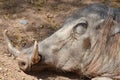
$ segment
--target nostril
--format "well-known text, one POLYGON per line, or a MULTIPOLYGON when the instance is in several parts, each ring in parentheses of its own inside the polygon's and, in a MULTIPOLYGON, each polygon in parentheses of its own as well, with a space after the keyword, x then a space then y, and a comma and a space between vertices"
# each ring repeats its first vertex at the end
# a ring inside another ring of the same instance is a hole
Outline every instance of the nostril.
POLYGON ((23 66, 22 67, 26 65, 26 63, 24 62, 19 62, 19 66, 23 66))
POLYGON ((27 64, 25 62, 21 62, 21 65, 24 66, 27 64))
POLYGON ((19 69, 23 71, 29 71, 31 69, 28 69, 32 66, 30 66, 28 60, 26 59, 23 60, 22 58, 22 60, 17 58, 18 62, 19 69))

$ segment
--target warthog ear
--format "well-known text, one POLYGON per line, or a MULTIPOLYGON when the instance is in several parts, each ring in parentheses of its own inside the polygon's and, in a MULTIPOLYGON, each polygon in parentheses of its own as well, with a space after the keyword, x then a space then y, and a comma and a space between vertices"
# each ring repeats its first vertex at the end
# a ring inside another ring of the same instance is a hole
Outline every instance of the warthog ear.
POLYGON ((7 35, 7 31, 8 32, 6 29, 3 33, 5 41, 6 41, 8 48, 9 52, 15 57, 17 57, 20 53, 20 51, 13 47, 13 46, 7 35))
POLYGON ((38 44, 36 40, 34 44, 33 53, 31 59, 32 60, 32 64, 35 64, 39 62, 40 60, 40 58, 38 50, 38 44))
POLYGON ((120 33, 120 23, 119 23, 115 21, 114 22, 114 26, 112 30, 112 36, 118 33, 120 33))

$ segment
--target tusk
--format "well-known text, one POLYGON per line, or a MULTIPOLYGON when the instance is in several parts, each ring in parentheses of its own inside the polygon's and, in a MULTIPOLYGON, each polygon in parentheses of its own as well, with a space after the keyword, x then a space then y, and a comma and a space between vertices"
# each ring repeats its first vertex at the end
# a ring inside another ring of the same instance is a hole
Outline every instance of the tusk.
POLYGON ((40 60, 39 52, 38 49, 38 45, 37 41, 35 41, 33 51, 32 59, 32 63, 35 64, 39 62, 40 60))
POLYGON ((17 57, 20 53, 20 51, 13 47, 13 46, 7 35, 7 31, 8 32, 6 29, 3 33, 4 39, 6 41, 8 48, 9 52, 15 57, 17 57))

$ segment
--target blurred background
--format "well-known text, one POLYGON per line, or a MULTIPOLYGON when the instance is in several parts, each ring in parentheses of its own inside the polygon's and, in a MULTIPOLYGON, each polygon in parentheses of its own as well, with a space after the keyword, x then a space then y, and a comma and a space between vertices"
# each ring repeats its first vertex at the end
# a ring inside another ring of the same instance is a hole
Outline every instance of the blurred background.
POLYGON ((0 9, 8 10, 12 13, 15 13, 20 11, 22 10, 17 10, 18 8, 19 6, 19 8, 24 6, 25 9, 25 5, 30 5, 36 7, 40 7, 38 8, 43 7, 52 7, 53 9, 56 8, 56 9, 60 7, 60 6, 65 8, 66 6, 73 7, 73 6, 77 7, 81 7, 81 6, 93 3, 102 3, 115 7, 120 7, 120 0, 0 0, 0 9), (66 5, 65 7, 63 6, 66 5))
POLYGON ((120 0, 0 0, 0 80, 42 80, 70 80, 72 79, 77 80, 73 75, 67 74, 69 75, 57 74, 52 72, 38 73, 34 73, 34 77, 33 75, 28 75, 21 71, 18 66, 15 59, 11 56, 7 50, 7 46, 5 43, 2 32, 6 29, 8 30, 8 35, 14 46, 19 49, 24 48, 30 47, 34 42, 35 40, 40 41, 41 41, 52 34, 57 30, 58 30, 63 23, 66 17, 67 17, 78 9, 83 7, 89 4, 98 3, 102 3, 108 5, 112 7, 120 8, 120 0), (38 79, 41 78, 43 79, 38 79))

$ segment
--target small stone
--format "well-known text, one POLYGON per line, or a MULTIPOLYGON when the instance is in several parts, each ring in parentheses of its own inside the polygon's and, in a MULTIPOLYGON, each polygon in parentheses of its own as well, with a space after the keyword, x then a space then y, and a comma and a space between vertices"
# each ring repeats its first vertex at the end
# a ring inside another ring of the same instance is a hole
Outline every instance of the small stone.
POLYGON ((7 57, 11 57, 13 55, 11 54, 7 54, 7 57))
POLYGON ((94 78, 90 79, 92 80, 113 80, 111 78, 107 77, 96 77, 94 78))
POLYGON ((4 76, 7 76, 7 74, 4 74, 4 76))
POLYGON ((0 24, 2 24, 2 20, 0 18, 0 24))
POLYGON ((22 77, 22 80, 25 80, 25 77, 22 77))
POLYGON ((53 18, 54 16, 52 14, 48 13, 47 16, 47 18, 53 18))
POLYGON ((9 70, 6 68, 5 71, 6 72, 9 70))
POLYGON ((21 70, 19 69, 16 71, 21 72, 21 70))
POLYGON ((3 70, 0 66, 0 71, 2 71, 3 70))
POLYGON ((42 28, 45 26, 41 25, 38 27, 42 28))
POLYGON ((20 20, 20 24, 26 25, 27 23, 28 25, 28 21, 26 20, 20 20))
POLYGON ((7 55, 7 57, 11 57, 13 55, 11 54, 4 54, 6 58, 7 55))

